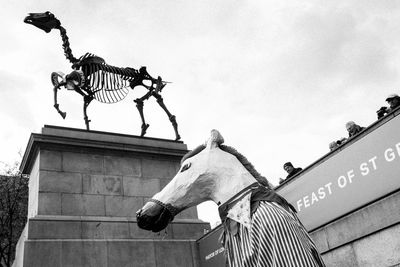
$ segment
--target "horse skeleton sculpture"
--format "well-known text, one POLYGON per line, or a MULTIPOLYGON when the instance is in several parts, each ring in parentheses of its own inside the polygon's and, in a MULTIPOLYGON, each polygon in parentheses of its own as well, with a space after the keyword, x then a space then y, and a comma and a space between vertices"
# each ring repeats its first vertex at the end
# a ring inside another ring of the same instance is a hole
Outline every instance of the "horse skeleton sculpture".
POLYGON ((51 78, 54 88, 54 107, 65 120, 66 113, 60 110, 57 100, 57 90, 64 86, 69 90, 73 90, 83 96, 84 102, 83 110, 86 127, 89 131, 89 119, 87 115, 87 108, 93 99, 97 100, 104 103, 114 103, 120 101, 125 98, 129 91, 128 87, 133 88, 140 85, 146 88, 149 91, 143 96, 134 100, 142 121, 141 132, 141 136, 144 136, 149 125, 145 121, 143 111, 144 101, 148 99, 152 96, 155 97, 158 103, 166 113, 174 128, 176 141, 180 139, 177 127, 176 117, 170 113, 164 103, 160 94, 167 82, 163 81, 159 75, 157 79, 150 76, 147 71, 146 67, 142 67, 138 70, 131 68, 122 68, 109 65, 101 58, 90 53, 87 53, 78 59, 73 56, 70 48, 69 41, 66 31, 61 25, 60 21, 50 12, 43 13, 31 13, 25 18, 24 22, 35 26, 43 30, 48 33, 53 29, 59 29, 62 39, 64 52, 66 57, 72 65, 73 70, 70 74, 66 75, 60 72, 53 72, 51 78))
POLYGON ((219 211, 224 230, 222 238, 229 266, 239 267, 272 266, 325 266, 306 230, 296 216, 294 208, 283 198, 272 190, 267 180, 258 173, 247 159, 233 148, 223 145, 223 139, 217 130, 213 130, 206 144, 198 147, 183 157, 180 170, 168 185, 147 202, 137 213, 138 227, 156 232, 161 231, 173 220, 174 216, 185 209, 210 199, 219 205, 219 211))

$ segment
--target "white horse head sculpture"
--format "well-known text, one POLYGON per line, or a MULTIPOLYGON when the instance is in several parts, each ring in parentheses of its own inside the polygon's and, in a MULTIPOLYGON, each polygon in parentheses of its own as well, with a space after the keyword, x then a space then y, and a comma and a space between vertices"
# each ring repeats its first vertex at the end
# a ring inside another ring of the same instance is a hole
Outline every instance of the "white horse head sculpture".
POLYGON ((261 183, 268 186, 267 180, 259 175, 248 161, 234 149, 222 145, 224 140, 220 133, 216 130, 212 130, 211 135, 205 144, 188 153, 182 160, 181 168, 168 185, 167 185, 137 212, 138 226, 144 229, 157 232, 165 228, 177 213, 208 200, 211 200, 218 204, 224 203, 242 189, 256 182, 255 175, 261 183))
POLYGON ((183 157, 181 169, 163 190, 156 194, 137 213, 137 222, 139 227, 157 232, 165 228, 175 215, 185 209, 207 200, 211 200, 220 205, 219 210, 223 225, 223 241, 229 266, 236 267, 247 266, 251 267, 262 266, 294 266, 321 267, 325 266, 313 242, 304 227, 296 216, 294 208, 283 198, 274 192, 265 178, 260 175, 244 157, 232 148, 222 145, 224 140, 217 130, 213 130, 206 144, 195 149, 183 157))

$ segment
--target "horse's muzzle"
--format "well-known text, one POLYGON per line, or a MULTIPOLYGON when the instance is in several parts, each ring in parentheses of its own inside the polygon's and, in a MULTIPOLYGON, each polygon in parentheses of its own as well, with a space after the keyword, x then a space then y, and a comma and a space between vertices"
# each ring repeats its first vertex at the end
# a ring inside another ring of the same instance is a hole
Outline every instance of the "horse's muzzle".
POLYGON ((173 220, 173 216, 168 209, 156 203, 152 202, 147 202, 143 207, 143 208, 137 211, 136 214, 137 219, 137 223, 139 227, 146 230, 150 230, 154 232, 159 232, 167 227, 168 224, 173 220))

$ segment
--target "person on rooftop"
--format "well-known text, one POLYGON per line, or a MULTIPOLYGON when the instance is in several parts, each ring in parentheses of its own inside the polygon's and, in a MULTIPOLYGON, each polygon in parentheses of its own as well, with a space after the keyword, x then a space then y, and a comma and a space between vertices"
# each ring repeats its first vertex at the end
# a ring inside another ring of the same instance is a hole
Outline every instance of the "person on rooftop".
POLYGON ((341 138, 341 139, 334 141, 329 144, 329 148, 331 152, 332 151, 339 147, 340 146, 348 140, 345 138, 341 138))
POLYGON ((382 118, 383 117, 387 114, 391 112, 400 106, 400 96, 396 94, 390 94, 386 99, 389 105, 389 108, 385 107, 381 107, 377 112, 378 119, 382 118))
POLYGON ((400 106, 400 96, 396 94, 393 94, 389 95, 386 99, 386 100, 389 104, 390 108, 391 111, 395 109, 400 106))
POLYGON ((339 147, 339 146, 336 141, 334 141, 330 143, 329 146, 330 151, 332 151, 339 147))
POLYGON ((295 168, 292 164, 291 162, 286 162, 283 166, 283 168, 288 174, 286 178, 287 179, 293 176, 303 170, 301 169, 303 168, 295 168))
POLYGON ((362 127, 358 125, 353 121, 348 121, 345 126, 349 134, 349 138, 350 138, 356 135, 365 129, 365 127, 362 127))

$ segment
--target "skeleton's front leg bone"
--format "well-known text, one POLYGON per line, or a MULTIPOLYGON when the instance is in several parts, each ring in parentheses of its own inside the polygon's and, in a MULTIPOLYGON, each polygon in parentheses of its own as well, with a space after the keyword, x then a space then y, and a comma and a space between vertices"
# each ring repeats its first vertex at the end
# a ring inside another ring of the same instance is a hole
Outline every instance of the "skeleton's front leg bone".
POLYGON ((61 111, 59 108, 59 104, 57 102, 57 90, 59 89, 60 85, 56 85, 58 86, 55 86, 53 90, 54 90, 54 106, 55 108, 62 117, 64 120, 66 116, 66 112, 61 111))
POLYGON ((84 96, 84 107, 83 105, 84 118, 87 131, 88 130, 90 130, 89 125, 90 121, 87 115, 87 108, 90 103, 94 98, 95 97, 88 95, 90 96, 84 96))
POLYGON ((145 100, 147 100, 151 95, 151 91, 147 93, 142 97, 135 100, 134 101, 139 112, 142 122, 141 131, 141 135, 139 136, 143 137, 146 133, 147 130, 149 126, 149 124, 146 124, 143 111, 144 101, 145 100))
POLYGON ((54 105, 53 105, 58 112, 62 117, 64 120, 66 116, 66 112, 62 112, 59 108, 59 104, 57 102, 57 90, 59 90, 61 86, 65 86, 66 84, 65 80, 64 82, 64 77, 65 75, 61 72, 53 72, 51 75, 51 80, 54 87, 53 86, 54 96, 54 105), (59 77, 62 80, 60 81, 59 82, 59 77))
POLYGON ((178 125, 176 121, 176 117, 170 113, 166 106, 165 105, 163 101, 163 99, 161 95, 155 92, 153 92, 153 96, 157 99, 157 102, 162 108, 166 113, 173 126, 175 132, 176 138, 175 140, 180 140, 181 137, 180 136, 178 132, 178 125))

